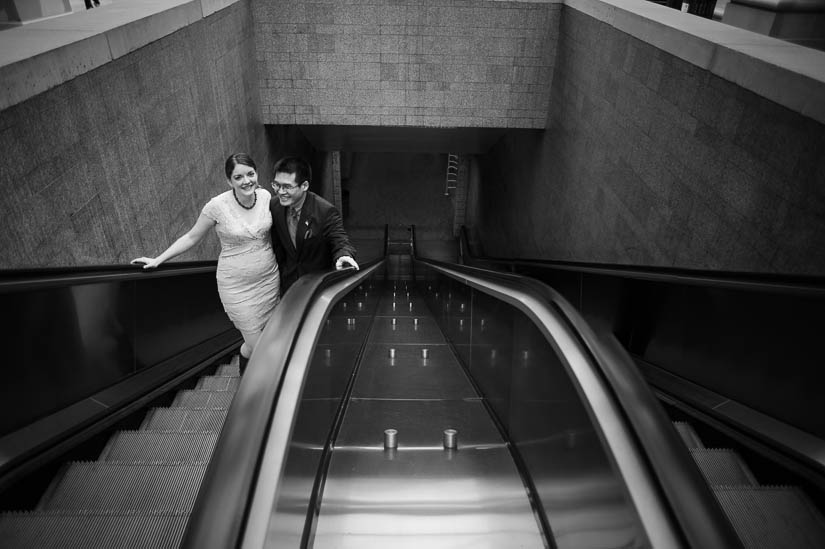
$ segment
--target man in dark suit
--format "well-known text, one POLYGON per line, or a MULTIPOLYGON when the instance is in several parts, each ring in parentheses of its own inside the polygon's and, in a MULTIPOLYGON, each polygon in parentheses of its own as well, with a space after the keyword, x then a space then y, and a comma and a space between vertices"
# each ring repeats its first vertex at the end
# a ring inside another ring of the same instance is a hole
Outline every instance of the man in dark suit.
POLYGON ((312 272, 332 269, 359 268, 354 258, 355 250, 343 226, 342 218, 338 210, 330 203, 309 190, 312 175, 310 165, 303 159, 296 157, 286 157, 276 163, 273 170, 275 175, 272 185, 278 199, 269 202, 273 221, 271 230, 272 242, 280 272, 282 296, 300 276, 312 272))

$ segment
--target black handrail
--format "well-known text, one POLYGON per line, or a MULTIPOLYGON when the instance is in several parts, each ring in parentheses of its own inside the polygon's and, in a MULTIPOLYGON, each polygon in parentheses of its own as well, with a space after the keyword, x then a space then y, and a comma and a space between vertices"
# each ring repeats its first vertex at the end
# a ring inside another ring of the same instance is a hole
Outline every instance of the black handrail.
POLYGON ((360 280, 385 260, 388 243, 388 226, 385 226, 384 245, 384 257, 360 266, 361 273, 354 273, 352 269, 306 275, 298 279, 285 294, 265 328, 249 361, 246 373, 234 397, 206 471, 180 547, 196 549, 226 549, 238 546, 241 541, 262 460, 262 453, 294 345, 301 330, 311 304, 324 289, 348 277, 360 280))
POLYGON ((7 293, 55 287, 71 286, 81 284, 123 281, 139 279, 181 276, 216 271, 217 261, 176 262, 166 263, 155 269, 143 269, 143 265, 105 265, 58 268, 0 270, 0 293, 7 293))
MULTIPOLYGON (((225 549, 237 546, 240 542, 259 468, 266 437, 296 337, 302 328, 306 313, 317 294, 327 287, 347 277, 359 277, 350 270, 311 274, 300 277, 284 296, 264 330, 250 359, 245 375, 229 410, 207 469, 180 547, 225 549)), ((382 258, 362 266, 361 271, 369 271, 374 264, 384 262, 382 258)))
POLYGON ((460 245, 465 246, 464 258, 471 261, 507 265, 511 270, 515 266, 554 269, 668 283, 675 283, 709 287, 728 288, 784 294, 809 295, 825 296, 825 277, 816 276, 744 272, 730 271, 714 271, 665 267, 623 265, 523 258, 508 258, 472 255, 468 243, 467 229, 462 225, 460 233, 460 245))

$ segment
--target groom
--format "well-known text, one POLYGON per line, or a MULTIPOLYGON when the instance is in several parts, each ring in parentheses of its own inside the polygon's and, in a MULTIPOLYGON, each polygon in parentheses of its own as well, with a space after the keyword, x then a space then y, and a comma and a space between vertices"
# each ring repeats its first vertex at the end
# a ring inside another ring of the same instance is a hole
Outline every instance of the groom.
POLYGON ((312 175, 309 163, 299 157, 286 157, 276 162, 273 170, 274 174, 273 188, 279 201, 270 201, 270 208, 273 221, 271 231, 272 242, 279 268, 281 280, 280 286, 282 296, 300 276, 310 272, 329 270, 334 266, 338 271, 348 267, 359 269, 354 257, 356 253, 343 226, 341 215, 333 205, 309 190, 312 175))

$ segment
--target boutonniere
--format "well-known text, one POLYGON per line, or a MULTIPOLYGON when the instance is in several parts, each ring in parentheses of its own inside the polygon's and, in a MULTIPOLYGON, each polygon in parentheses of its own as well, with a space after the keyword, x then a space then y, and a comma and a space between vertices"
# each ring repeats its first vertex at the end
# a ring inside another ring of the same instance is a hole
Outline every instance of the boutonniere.
POLYGON ((304 223, 305 223, 306 229, 304 236, 304 240, 305 240, 309 239, 312 235, 311 219, 306 219, 304 223))

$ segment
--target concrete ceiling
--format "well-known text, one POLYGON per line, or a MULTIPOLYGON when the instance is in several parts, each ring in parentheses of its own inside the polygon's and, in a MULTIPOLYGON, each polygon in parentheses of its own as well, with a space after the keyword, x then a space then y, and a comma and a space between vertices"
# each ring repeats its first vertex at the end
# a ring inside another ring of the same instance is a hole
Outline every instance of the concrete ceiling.
POLYGON ((301 125, 299 129, 316 149, 326 151, 337 150, 345 152, 421 152, 471 154, 485 154, 506 132, 517 131, 529 131, 533 132, 541 130, 513 130, 493 128, 438 128, 406 127, 301 125))

